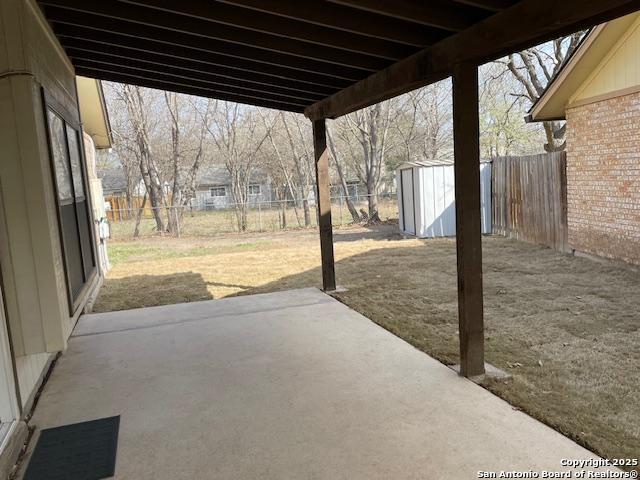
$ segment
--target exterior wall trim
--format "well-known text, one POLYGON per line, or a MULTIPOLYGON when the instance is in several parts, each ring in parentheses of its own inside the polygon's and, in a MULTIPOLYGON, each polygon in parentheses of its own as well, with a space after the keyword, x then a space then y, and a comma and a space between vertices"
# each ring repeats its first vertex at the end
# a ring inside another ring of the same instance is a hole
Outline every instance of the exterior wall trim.
POLYGON ((635 86, 629 87, 623 89, 615 90, 599 95, 578 100, 577 100, 567 107, 567 110, 590 104, 608 100, 615 98, 632 94, 640 92, 640 84, 635 86))

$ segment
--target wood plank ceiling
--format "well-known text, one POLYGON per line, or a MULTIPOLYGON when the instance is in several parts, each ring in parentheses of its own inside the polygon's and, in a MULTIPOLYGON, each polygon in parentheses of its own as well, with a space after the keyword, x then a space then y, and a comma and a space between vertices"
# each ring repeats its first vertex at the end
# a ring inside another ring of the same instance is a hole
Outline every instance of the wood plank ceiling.
MULTIPOLYGON (((332 110, 331 98, 359 87, 366 79, 390 72, 399 64, 472 30, 530 0, 330 0, 38 0, 39 4, 79 75, 302 113, 306 108, 311 117, 335 116, 417 86, 416 81, 387 95, 369 96, 344 108, 332 110)), ((611 0, 615 5, 622 4, 625 12, 638 1, 611 0)), ((424 71, 423 85, 443 76, 443 71, 431 77, 424 71)), ((535 0, 543 4, 550 0, 535 0)), ((594 0, 582 0, 589 5, 594 0)))

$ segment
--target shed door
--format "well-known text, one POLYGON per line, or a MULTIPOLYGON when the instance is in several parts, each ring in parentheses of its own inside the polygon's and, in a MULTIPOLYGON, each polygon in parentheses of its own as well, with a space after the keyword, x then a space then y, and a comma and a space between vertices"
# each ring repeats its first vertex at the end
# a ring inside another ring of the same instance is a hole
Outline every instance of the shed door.
POLYGON ((403 231, 407 233, 415 235, 416 231, 415 224, 414 186, 413 169, 403 169, 401 172, 401 185, 402 197, 403 219, 403 231))

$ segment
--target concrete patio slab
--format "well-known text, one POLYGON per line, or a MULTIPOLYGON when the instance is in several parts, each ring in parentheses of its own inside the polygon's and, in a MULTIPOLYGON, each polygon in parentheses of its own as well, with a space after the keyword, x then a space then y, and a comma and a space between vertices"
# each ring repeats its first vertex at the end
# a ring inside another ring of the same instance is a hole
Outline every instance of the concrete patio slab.
POLYGON ((480 471, 565 471, 561 459, 598 459, 593 454, 504 402, 327 295, 313 288, 277 293, 83 316, 66 351, 60 358, 46 386, 31 423, 40 429, 115 415, 121 416, 116 478, 141 480, 216 479, 474 479, 480 471))

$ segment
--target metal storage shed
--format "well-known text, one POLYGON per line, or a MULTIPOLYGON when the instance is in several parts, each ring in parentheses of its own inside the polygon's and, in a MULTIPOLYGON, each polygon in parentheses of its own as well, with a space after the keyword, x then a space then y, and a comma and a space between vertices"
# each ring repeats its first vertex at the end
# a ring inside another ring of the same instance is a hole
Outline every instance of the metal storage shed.
MULTIPOLYGON (((454 236, 456 232, 454 164, 449 160, 434 160, 432 161, 414 161, 405 163, 399 166, 396 173, 400 230, 405 234, 414 235, 420 238, 454 236)), ((492 228, 491 213, 491 162, 481 162, 480 167, 480 200, 482 233, 491 233, 492 228)))

